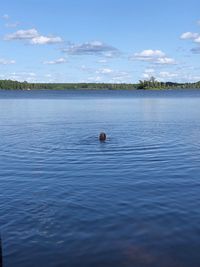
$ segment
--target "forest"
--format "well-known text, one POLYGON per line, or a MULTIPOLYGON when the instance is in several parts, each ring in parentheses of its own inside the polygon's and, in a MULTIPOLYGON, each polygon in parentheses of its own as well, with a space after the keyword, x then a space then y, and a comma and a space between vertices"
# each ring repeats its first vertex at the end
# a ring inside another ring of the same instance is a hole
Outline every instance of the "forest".
POLYGON ((137 83, 136 84, 132 83, 29 83, 25 81, 23 82, 16 81, 10 80, 0 80, 0 89, 9 90, 32 90, 43 89, 54 90, 77 89, 90 89, 88 90, 103 89, 115 90, 124 89, 153 89, 157 90, 168 89, 181 89, 200 88, 200 81, 199 81, 195 83, 186 83, 166 82, 162 82, 158 81, 153 77, 152 77, 148 80, 141 80, 137 83))

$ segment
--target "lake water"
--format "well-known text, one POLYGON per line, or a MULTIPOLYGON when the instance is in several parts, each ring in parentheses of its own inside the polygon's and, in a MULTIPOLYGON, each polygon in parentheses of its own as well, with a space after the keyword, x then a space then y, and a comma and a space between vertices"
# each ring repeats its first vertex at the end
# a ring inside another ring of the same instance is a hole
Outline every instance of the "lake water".
POLYGON ((20 91, 0 91, 0 225, 3 247, 4 267, 36 267, 40 266, 57 267, 200 267, 200 91, 191 90, 175 91, 163 91, 20 91), (105 143, 99 143, 98 136, 101 131, 106 131, 108 138, 105 143))

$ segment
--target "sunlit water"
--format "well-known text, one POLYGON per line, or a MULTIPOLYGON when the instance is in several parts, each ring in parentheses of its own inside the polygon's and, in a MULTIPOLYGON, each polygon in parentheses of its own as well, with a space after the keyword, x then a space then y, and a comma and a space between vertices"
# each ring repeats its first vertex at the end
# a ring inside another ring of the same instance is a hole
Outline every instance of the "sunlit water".
POLYGON ((40 266, 59 267, 200 267, 200 91, 184 90, 186 91, 136 91, 127 92, 101 91, 60 91, 18 91, 0 91, 0 223, 5 267, 36 267, 40 266), (105 130, 109 139, 104 143, 98 142, 98 133, 105 130))

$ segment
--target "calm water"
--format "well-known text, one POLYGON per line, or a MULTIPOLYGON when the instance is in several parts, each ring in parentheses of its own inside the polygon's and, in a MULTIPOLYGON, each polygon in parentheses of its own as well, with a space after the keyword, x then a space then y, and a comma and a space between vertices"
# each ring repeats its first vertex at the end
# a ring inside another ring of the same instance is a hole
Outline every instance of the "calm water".
POLYGON ((183 91, 147 92, 143 91, 135 92, 108 91, 96 92, 67 91, 57 92, 42 91, 34 92, 30 91, 12 92, 0 91, 0 221, 5 267, 36 267, 40 266, 59 267, 200 267, 200 91, 183 91), (108 134, 108 141, 99 144, 98 135, 101 130, 108 134))

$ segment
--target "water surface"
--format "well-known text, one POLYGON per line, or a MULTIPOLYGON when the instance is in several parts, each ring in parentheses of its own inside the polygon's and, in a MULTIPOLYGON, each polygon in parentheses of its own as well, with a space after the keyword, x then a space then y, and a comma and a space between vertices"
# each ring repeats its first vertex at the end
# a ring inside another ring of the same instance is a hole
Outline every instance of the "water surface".
POLYGON ((0 91, 0 226, 3 243, 4 267, 35 267, 48 265, 50 267, 99 267, 200 267, 200 119, 200 91, 190 90, 166 91, 77 91, 0 91), (104 143, 98 143, 98 133, 105 130, 109 139, 104 143))

